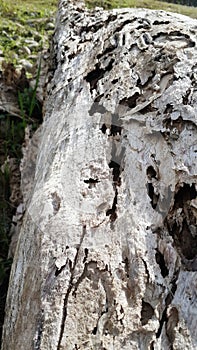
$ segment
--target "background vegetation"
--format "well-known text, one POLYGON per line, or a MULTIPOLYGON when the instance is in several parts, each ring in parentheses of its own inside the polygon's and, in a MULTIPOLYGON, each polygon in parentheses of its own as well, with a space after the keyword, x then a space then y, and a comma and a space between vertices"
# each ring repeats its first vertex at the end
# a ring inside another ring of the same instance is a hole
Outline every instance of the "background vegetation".
POLYGON ((189 6, 193 6, 196 7, 197 5, 197 4, 196 0, 167 0, 165 1, 170 2, 172 3, 185 5, 189 6))
POLYGON ((8 89, 15 97, 19 112, 17 116, 9 113, 3 108, 2 100, 0 100, 0 128, 0 340, 4 316, 4 309, 12 259, 8 257, 10 238, 9 234, 13 216, 19 203, 10 200, 11 192, 11 184, 13 175, 8 162, 4 163, 9 159, 13 159, 18 173, 21 156, 22 156, 21 147, 24 141, 25 127, 28 125, 35 129, 38 125, 42 118, 41 111, 41 105, 37 99, 36 92, 40 74, 40 67, 37 63, 39 54, 43 51, 47 50, 49 46, 49 42, 53 29, 52 23, 54 19, 57 8, 57 0, 18 0, 14 1, 10 0, 0 0, 0 30, 1 34, 0 47, 0 80, 1 88, 8 89), (28 63, 32 68, 31 72, 26 70, 26 77, 20 78, 20 71, 23 66, 24 62, 28 63), (31 78, 35 81, 33 87, 29 85, 31 78))
MULTIPOLYGON (((159 9, 167 11, 174 12, 189 16, 195 18, 197 18, 197 8, 181 5, 187 1, 183 2, 185 0, 177 0, 177 1, 177 5, 176 3, 170 3, 171 1, 153 0, 86 0, 86 2, 87 6, 91 8, 95 6, 100 6, 105 8, 106 9, 107 9, 126 7, 146 8, 153 9, 159 9)), ((174 2, 176 1, 176 0, 173 1, 174 2)))

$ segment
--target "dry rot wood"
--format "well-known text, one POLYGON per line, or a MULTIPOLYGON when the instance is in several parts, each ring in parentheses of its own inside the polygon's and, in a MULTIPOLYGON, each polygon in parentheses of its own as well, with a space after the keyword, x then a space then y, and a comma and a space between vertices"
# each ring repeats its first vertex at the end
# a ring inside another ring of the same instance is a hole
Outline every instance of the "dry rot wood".
POLYGON ((157 11, 129 9, 108 11, 88 11, 82 3, 60 0, 56 29, 54 37, 43 124, 33 184, 24 218, 11 275, 7 304, 2 350, 36 349, 42 350, 105 349, 109 350, 152 349, 194 350, 197 346, 196 310, 197 254, 196 228, 197 206, 196 197, 197 151, 196 147, 197 81, 196 21, 179 15, 157 11))

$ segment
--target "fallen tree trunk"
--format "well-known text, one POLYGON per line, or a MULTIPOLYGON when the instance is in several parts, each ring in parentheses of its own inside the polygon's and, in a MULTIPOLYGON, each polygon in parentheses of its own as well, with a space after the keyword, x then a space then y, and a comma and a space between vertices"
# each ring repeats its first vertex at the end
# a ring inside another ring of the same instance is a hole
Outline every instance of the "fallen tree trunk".
POLYGON ((197 261, 196 226, 197 209, 196 194, 196 144, 197 82, 196 21, 183 16, 156 11, 133 9, 115 10, 107 12, 100 9, 89 11, 80 3, 60 0, 51 58, 51 69, 47 90, 44 119, 34 177, 33 178, 31 157, 36 155, 31 149, 22 170, 22 187, 26 204, 26 209, 16 251, 10 279, 3 336, 2 350, 119 349, 197 349, 196 306, 197 261), (30 177, 32 181, 27 188, 30 177))

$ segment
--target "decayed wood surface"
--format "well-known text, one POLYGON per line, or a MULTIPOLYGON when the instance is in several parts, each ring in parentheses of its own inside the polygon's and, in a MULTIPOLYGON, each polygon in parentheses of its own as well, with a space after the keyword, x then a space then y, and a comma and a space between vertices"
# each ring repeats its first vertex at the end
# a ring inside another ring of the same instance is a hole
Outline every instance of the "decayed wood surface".
POLYGON ((197 306, 196 302, 197 268, 196 220, 197 214, 196 188, 197 158, 196 148, 197 80, 196 21, 183 16, 156 11, 133 9, 121 9, 108 12, 98 8, 94 11, 88 11, 81 2, 60 1, 52 52, 44 119, 34 178, 32 174, 31 157, 35 157, 34 149, 26 153, 22 176, 22 189, 25 194, 26 209, 13 264, 8 293, 2 350, 50 350, 99 349, 116 350, 155 349, 191 350, 197 348, 197 306))

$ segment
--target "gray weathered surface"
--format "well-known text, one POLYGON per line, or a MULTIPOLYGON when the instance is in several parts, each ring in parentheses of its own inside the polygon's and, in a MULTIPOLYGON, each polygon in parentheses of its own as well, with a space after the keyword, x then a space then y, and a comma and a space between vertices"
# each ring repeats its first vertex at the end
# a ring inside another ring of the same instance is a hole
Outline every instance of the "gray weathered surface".
POLYGON ((182 16, 156 11, 129 9, 104 12, 100 9, 90 12, 78 4, 74 6, 66 1, 60 1, 56 30, 53 44, 52 67, 54 74, 48 84, 48 94, 45 106, 45 114, 33 186, 23 223, 13 265, 8 296, 2 350, 43 350, 104 349, 111 350, 158 349, 191 350, 197 347, 197 331, 196 324, 197 310, 196 299, 197 271, 196 219, 197 215, 196 186, 197 95, 196 84, 197 80, 196 21, 182 16))

